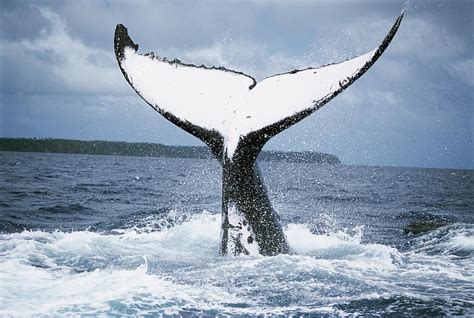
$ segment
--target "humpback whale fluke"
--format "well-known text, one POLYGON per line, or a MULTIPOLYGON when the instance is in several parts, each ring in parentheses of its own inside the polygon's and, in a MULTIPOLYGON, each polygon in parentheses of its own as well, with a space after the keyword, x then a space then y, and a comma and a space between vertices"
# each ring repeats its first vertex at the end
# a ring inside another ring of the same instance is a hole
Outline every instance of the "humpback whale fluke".
POLYGON ((273 255, 290 252, 278 216, 271 206, 256 160, 265 143, 272 137, 316 111, 349 86, 369 69, 387 48, 397 31, 403 17, 403 11, 381 44, 369 53, 339 63, 293 71, 268 77, 259 82, 249 75, 222 67, 210 67, 187 64, 176 59, 171 61, 156 56, 152 53, 138 54, 138 46, 130 38, 126 27, 120 24, 116 26, 114 44, 115 52, 121 71, 134 90, 154 109, 174 124, 200 139, 209 146, 213 155, 223 167, 221 254, 252 254, 273 255))

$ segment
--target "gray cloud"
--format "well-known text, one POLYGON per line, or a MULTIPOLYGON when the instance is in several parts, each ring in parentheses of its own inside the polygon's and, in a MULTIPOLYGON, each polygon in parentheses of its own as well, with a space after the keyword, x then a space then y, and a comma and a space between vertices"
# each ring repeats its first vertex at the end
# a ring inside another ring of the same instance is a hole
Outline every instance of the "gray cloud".
POLYGON ((56 13, 50 9, 37 7, 37 13, 49 23, 48 28, 42 30, 38 36, 32 39, 19 38, 11 40, 5 39, 0 40, 2 47, 9 48, 1 52, 2 60, 11 61, 11 63, 5 63, 5 69, 2 73, 3 77, 2 91, 9 93, 21 92, 26 93, 48 93, 53 92, 87 94, 93 93, 116 92, 125 86, 117 71, 112 51, 86 46, 80 38, 73 37, 68 33, 64 20, 56 13))
POLYGON ((43 32, 48 32, 50 27, 48 21, 43 16, 39 15, 36 7, 33 2, 29 1, 15 0, 4 0, 0 2, 0 38, 9 40, 28 39, 32 39, 38 37, 43 32))
POLYGON ((449 74, 454 78, 452 79, 458 80, 462 83, 469 86, 474 87, 474 58, 469 58, 467 59, 454 61, 447 64, 445 68, 449 74))

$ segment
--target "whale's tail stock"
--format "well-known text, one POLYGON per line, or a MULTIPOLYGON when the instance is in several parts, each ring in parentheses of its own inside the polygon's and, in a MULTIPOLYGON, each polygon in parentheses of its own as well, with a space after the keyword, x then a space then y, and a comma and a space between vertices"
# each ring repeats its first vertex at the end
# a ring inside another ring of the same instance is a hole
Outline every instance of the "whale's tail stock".
POLYGON ((126 27, 120 24, 116 27, 114 44, 115 52, 121 71, 134 90, 154 109, 174 124, 200 139, 209 146, 213 155, 223 166, 222 211, 223 216, 221 254, 253 254, 272 255, 291 252, 276 214, 272 208, 255 161, 263 147, 269 139, 313 113, 349 86, 369 69, 387 48, 397 31, 403 17, 402 13, 380 45, 369 53, 338 63, 316 68, 308 68, 270 76, 258 83, 254 78, 243 73, 221 67, 198 66, 156 56, 152 53, 139 54, 137 45, 130 38, 126 27))

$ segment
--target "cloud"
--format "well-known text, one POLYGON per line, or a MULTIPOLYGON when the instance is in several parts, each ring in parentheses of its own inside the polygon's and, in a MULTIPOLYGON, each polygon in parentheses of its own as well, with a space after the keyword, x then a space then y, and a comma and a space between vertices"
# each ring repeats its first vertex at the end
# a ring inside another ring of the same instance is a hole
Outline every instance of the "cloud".
POLYGON ((456 57, 466 52, 468 48, 465 41, 459 36, 444 26, 444 24, 425 17, 410 16, 408 12, 408 15, 404 22, 403 26, 399 35, 402 38, 395 42, 392 49, 394 53, 406 56, 420 60, 431 60, 451 58, 456 57))
POLYGON ((2 52, 2 59, 18 61, 12 65, 4 65, 6 70, 2 72, 2 77, 9 77, 2 80, 2 91, 10 89, 10 93, 16 93, 41 92, 46 93, 53 92, 89 94, 91 93, 118 92, 122 89, 124 84, 117 69, 112 50, 107 51, 86 46, 80 39, 68 35, 66 23, 53 11, 47 8, 38 7, 37 9, 41 16, 49 22, 49 28, 42 30, 39 36, 33 39, 2 40, 1 46, 8 48, 2 52), (41 84, 45 79, 49 85, 41 84))
POLYGON ((456 80, 458 80, 462 82, 466 85, 473 87, 474 85, 474 58, 469 58, 467 59, 451 62, 445 66, 446 71, 456 80))
POLYGON ((209 46, 193 48, 180 52, 177 51, 175 54, 182 56, 185 60, 199 65, 204 64, 208 66, 222 66, 249 74, 259 80, 271 75, 292 70, 301 66, 301 61, 284 53, 275 52, 271 52, 265 43, 259 43, 253 40, 241 39, 232 40, 224 36, 220 40, 216 41, 209 46))
MULTIPOLYGON (((400 57, 425 61, 430 61, 458 57, 469 52, 467 43, 463 37, 464 34, 459 34, 445 21, 439 21, 441 17, 430 15, 418 15, 414 12, 409 10, 405 14, 402 24, 390 47, 389 52, 400 57)), ((339 41, 333 41, 334 44, 328 43, 330 47, 344 43, 347 45, 347 50, 358 50, 357 54, 365 53, 359 50, 366 48, 370 48, 380 42, 394 22, 395 18, 385 15, 368 13, 363 16, 348 24, 343 27, 342 31, 338 36, 339 41)))
POLYGON ((32 39, 39 36, 44 30, 49 30, 49 24, 39 13, 32 3, 32 1, 12 0, 2 0, 0 3, 0 39, 16 40, 20 38, 25 38, 32 39))

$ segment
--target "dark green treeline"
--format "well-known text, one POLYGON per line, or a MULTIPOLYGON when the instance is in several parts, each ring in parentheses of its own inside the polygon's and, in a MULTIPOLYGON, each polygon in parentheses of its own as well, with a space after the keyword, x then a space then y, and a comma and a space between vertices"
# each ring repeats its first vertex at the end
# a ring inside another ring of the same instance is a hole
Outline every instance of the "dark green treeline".
MULTIPOLYGON (((63 139, 57 139, 17 138, 0 138, 0 151, 37 152, 83 154, 106 155, 140 156, 159 157, 189 158, 206 159, 210 159, 211 155, 207 147, 202 146, 170 146, 152 143, 133 143, 113 141, 86 141, 63 139)), ((259 155, 259 160, 270 161, 339 164, 340 162, 336 156, 328 154, 315 152, 292 152, 270 151, 264 151, 259 155)))

